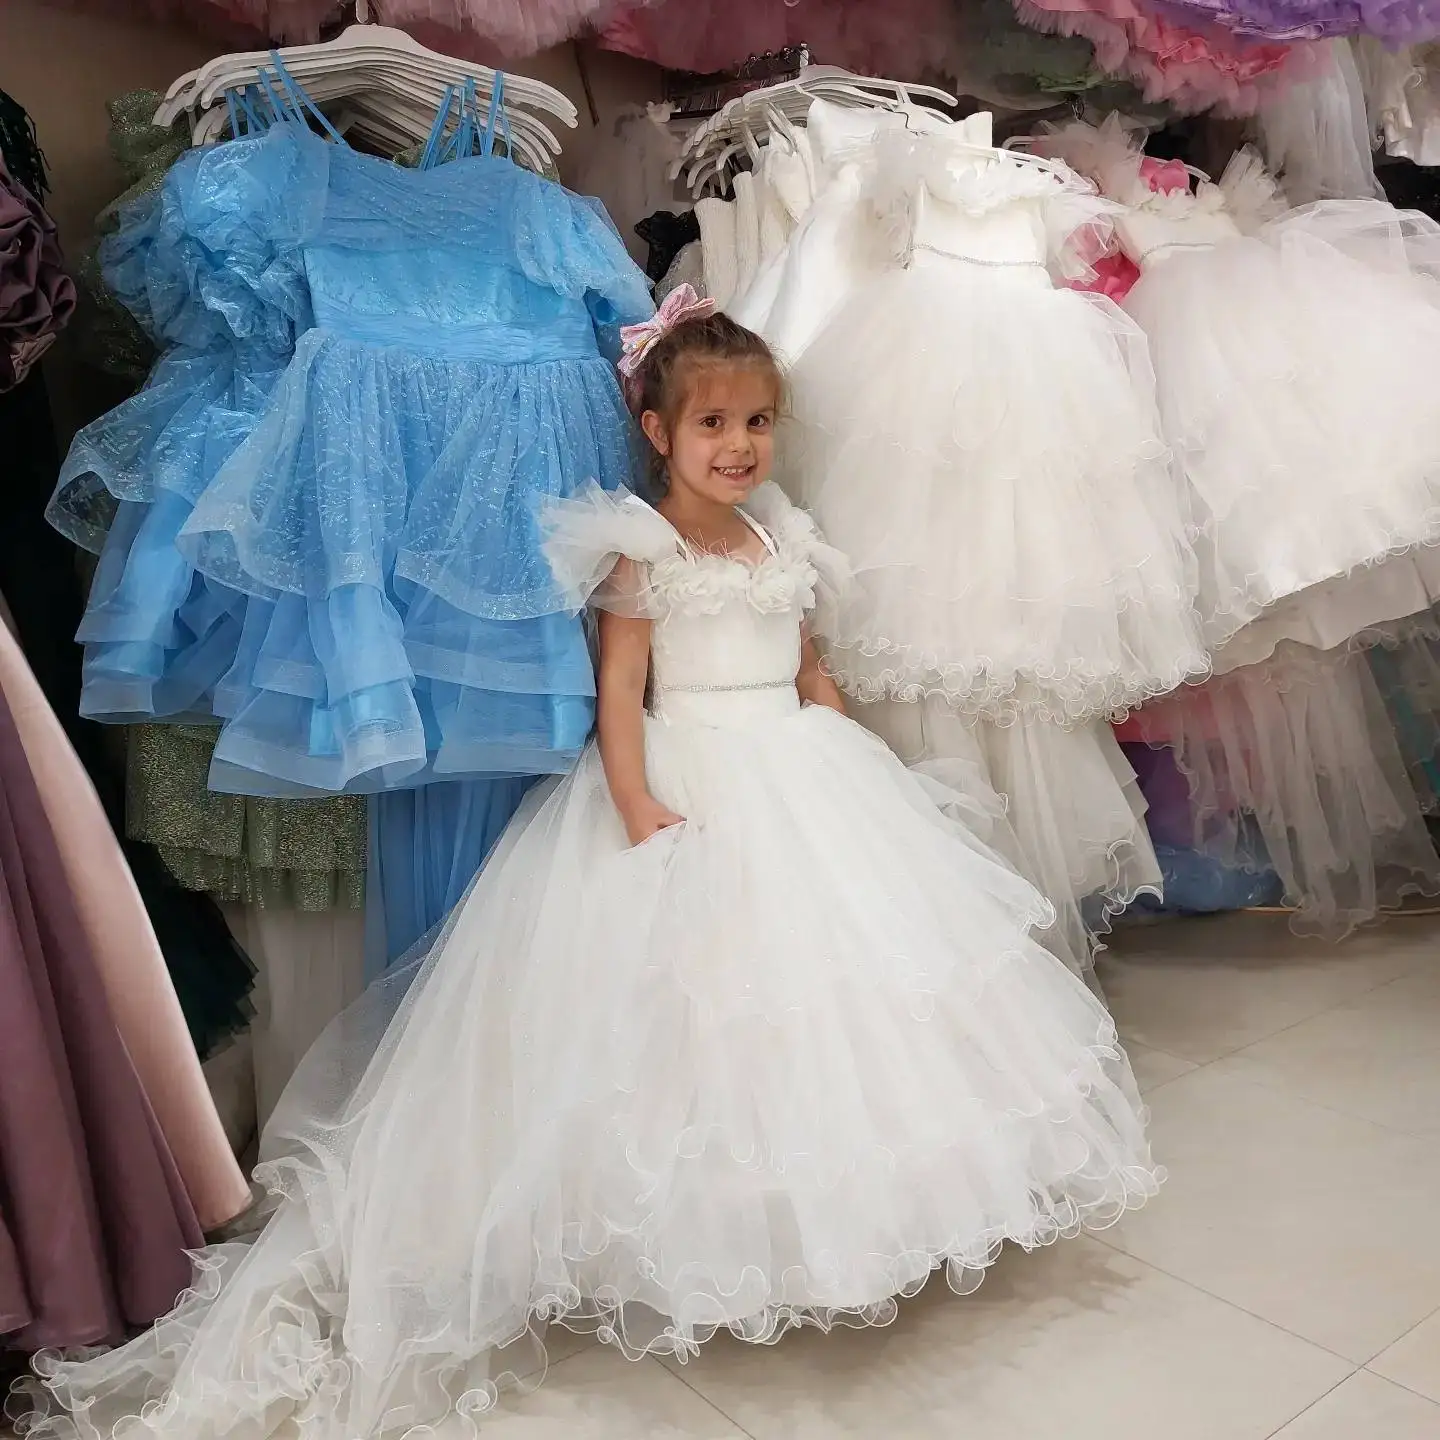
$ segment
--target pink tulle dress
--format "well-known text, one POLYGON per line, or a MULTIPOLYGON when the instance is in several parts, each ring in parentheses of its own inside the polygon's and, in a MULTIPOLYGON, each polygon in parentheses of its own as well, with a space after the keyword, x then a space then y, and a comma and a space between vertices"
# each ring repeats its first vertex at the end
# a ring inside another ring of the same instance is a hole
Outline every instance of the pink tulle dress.
POLYGON ((1083 36, 1093 42, 1101 69, 1128 79, 1140 87, 1148 101, 1165 101, 1181 111, 1195 112, 1215 108, 1230 114, 1251 114, 1265 99, 1313 73, 1320 60, 1311 45, 1253 41, 1195 17, 1182 26, 1162 14, 1156 6, 1136 0, 1015 0, 1016 13, 1025 24, 1052 33, 1083 36))

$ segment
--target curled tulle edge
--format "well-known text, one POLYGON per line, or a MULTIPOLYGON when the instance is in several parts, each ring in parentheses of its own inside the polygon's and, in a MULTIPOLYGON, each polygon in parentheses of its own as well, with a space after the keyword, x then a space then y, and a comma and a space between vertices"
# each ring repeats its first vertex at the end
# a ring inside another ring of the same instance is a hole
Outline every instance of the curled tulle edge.
POLYGON ((1073 728, 1100 719, 1121 724, 1132 712, 1187 685, 1199 685, 1209 678, 1212 666, 1208 652, 1198 647, 1163 673, 1130 678, 1088 670, 1081 666, 1010 666, 998 671, 986 656, 962 664, 917 647, 879 637, 838 638, 827 635, 825 669, 844 691, 865 704, 889 698, 908 703, 940 698, 962 718, 986 720, 1002 726, 1035 720, 1073 728), (892 663, 866 667, 858 662, 882 659, 892 663))

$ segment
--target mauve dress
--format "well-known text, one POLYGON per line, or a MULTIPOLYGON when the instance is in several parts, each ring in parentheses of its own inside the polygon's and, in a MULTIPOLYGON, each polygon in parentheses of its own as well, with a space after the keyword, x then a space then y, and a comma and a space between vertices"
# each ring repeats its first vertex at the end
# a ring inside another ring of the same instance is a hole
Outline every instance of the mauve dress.
POLYGON ((0 1344, 19 1350, 112 1343, 169 1310, 191 1278, 188 1250, 203 1242, 196 1215, 111 1015, 102 981, 9 706, 0 692, 0 1332, 0 1344))
MULTIPOLYGON (((151 922, 99 796, 10 629, 0 623, 0 688, 21 739, 62 863, 74 907, 87 935, 113 1019, 162 1130, 201 1225, 206 1231, 220 1228, 249 1207, 252 1193, 229 1145, 151 922)), ((0 595, 0 622, 4 622, 4 597, 0 595)))

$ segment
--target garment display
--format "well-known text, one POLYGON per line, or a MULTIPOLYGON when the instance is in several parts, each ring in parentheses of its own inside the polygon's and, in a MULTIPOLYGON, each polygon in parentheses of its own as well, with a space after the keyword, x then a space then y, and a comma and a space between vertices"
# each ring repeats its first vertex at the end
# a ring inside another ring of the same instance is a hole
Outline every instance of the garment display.
POLYGON ((857 590, 828 637, 827 661, 865 719, 911 766, 977 768, 1010 805, 1011 861, 1055 903, 1061 917, 1046 941, 1077 970, 1089 967, 1094 925, 1161 883, 1134 776, 1105 724, 1111 712, 1204 672, 1208 664, 1193 617, 1193 578, 1182 496, 1169 470, 1150 387, 1143 337, 1106 302, 1056 289, 1047 269, 1087 273, 1103 252, 1108 210, 1077 177, 994 150, 986 114, 953 125, 935 112, 851 111, 817 100, 806 125, 818 193, 786 248, 730 312, 760 331, 790 366, 791 411, 780 452, 780 479, 855 556, 857 590), (876 383, 856 392, 852 368, 856 355, 887 356, 876 383))
POLYGON ((1108 932, 1112 919, 1145 897, 1160 898, 1164 879, 1146 824, 1147 802, 1132 766, 1105 720, 1067 726, 1032 717, 1004 725, 962 714, 938 694, 916 700, 883 699, 853 703, 854 716, 880 737, 909 768, 971 793, 979 789, 999 794, 1004 823, 988 842, 1049 899, 1057 914, 1054 924, 1036 937, 1077 973, 1090 974, 1098 936, 1108 932))
POLYGON ((127 831, 131 838, 154 845, 171 874, 185 888, 213 895, 219 901, 314 913, 334 908, 356 910, 364 908, 368 821, 365 799, 357 797, 280 801, 218 793, 205 788, 218 731, 213 727, 138 725, 128 728, 127 831))
POLYGON ((1364 652, 1387 708, 1421 811, 1428 817, 1440 816, 1440 620, 1430 612, 1390 631, 1364 652))
POLYGON ((982 114, 929 138, 891 129, 871 149, 856 223, 900 228, 900 252, 886 269, 854 290, 791 370, 796 435, 785 464, 790 487, 855 562, 858 594, 829 638, 831 663, 846 689, 861 696, 939 693, 964 712, 1006 721, 1024 713, 1080 721, 1142 702, 1207 669, 1193 620, 1184 509, 1159 435, 1143 341, 1109 306, 1052 285, 1046 267, 1105 213, 1078 177, 988 148, 989 117, 982 114), (856 354, 895 356, 894 372, 858 395, 847 377, 856 354))
POLYGON ((1209 110, 1238 115, 1251 114, 1262 102, 1312 74, 1323 61, 1306 42, 1256 40, 1187 14, 1183 23, 1177 23, 1163 6, 1151 6, 1140 0, 1015 0, 1016 15, 1029 26, 1067 36, 1080 35, 1093 42, 1097 64, 1106 72, 1128 79, 1140 89, 1148 102, 1163 101, 1181 114, 1209 110))
POLYGON ((20 383, 56 339, 74 311, 76 299, 75 285, 64 269, 55 227, 37 199, 7 170, 0 151, 0 390, 9 389, 20 383))
POLYGON ((187 1252, 202 1242, 195 1212, 111 1014, 98 962, 71 895, 64 866, 6 696, 0 693, 0 1045, 7 1083, 0 1085, 0 1346, 25 1350, 113 1343, 171 1308, 191 1277, 187 1252))
POLYGON ((636 233, 648 247, 646 274, 654 282, 660 282, 670 269, 681 252, 700 238, 699 221, 693 210, 678 211, 659 210, 641 220, 635 227, 636 233))
MULTIPOLYGON (((60 467, 45 380, 40 368, 32 365, 16 386, 0 389, 0 442, 5 450, 6 515, 0 530, 0 589, 28 664, 97 791, 113 833, 124 835, 124 780, 99 728, 80 718, 80 654, 72 641, 83 610, 81 583, 69 545, 45 523, 44 512, 60 467)), ((217 910, 206 898, 177 890, 150 847, 124 842, 125 857, 155 931, 197 1049, 204 1057, 248 1022, 247 996, 254 971, 232 940, 217 910)), ((22 230, 36 283, 47 290, 47 300, 14 298, 15 314, 47 314, 44 331, 62 318, 67 305, 55 303, 66 287, 55 276, 54 234, 28 211, 22 230)), ((43 189, 43 170, 28 118, 6 97, 0 97, 0 128, 6 165, 14 155, 38 190, 43 189)), ((12 282, 22 267, 12 267, 12 282)))
POLYGON ((254 1089, 253 1136, 264 1127, 306 1053, 322 1033, 363 992, 365 984, 365 917, 362 911, 338 909, 315 911, 259 905, 229 905, 224 908, 233 931, 256 963, 255 1016, 248 1038, 254 1089))
POLYGON ((736 320, 761 334, 786 365, 793 367, 839 305, 888 259, 882 229, 856 224, 861 211, 861 189, 868 167, 867 156, 878 135, 890 128, 942 131, 950 122, 934 111, 909 106, 894 111, 871 108, 847 109, 822 100, 810 105, 801 156, 811 188, 808 206, 795 186, 785 188, 795 201, 796 227, 783 251, 768 263, 747 292, 723 306, 736 320))
POLYGON ((199 1223, 208 1231, 226 1223, 250 1205, 250 1189, 230 1152, 149 916, 94 788, 8 627, 0 624, 0 693, 12 717, 60 858, 63 879, 123 1045, 174 1160, 199 1223))
POLYGON ((631 473, 631 428, 601 344, 616 323, 648 312, 646 286, 602 214, 541 178, 485 153, 431 169, 401 170, 281 120, 265 135, 190 154, 170 171, 157 203, 139 205, 107 248, 107 278, 127 305, 173 344, 142 393, 77 436, 49 514, 56 526, 102 555, 81 635, 87 646, 85 712, 115 721, 213 714, 223 722, 209 781, 214 788, 254 794, 364 792, 464 775, 546 773, 571 764, 593 715, 593 678, 579 623, 561 613, 533 539, 533 501, 592 478, 612 487, 631 473), (119 510, 102 539, 92 512, 105 499, 119 510), (496 458, 483 472, 468 463, 477 453, 496 458))
POLYGON ((599 33, 602 46, 673 69, 706 74, 735 68, 752 56, 803 45, 826 62, 867 74, 895 75, 918 79, 935 70, 950 23, 950 0, 911 0, 881 10, 867 0, 797 0, 793 3, 772 4, 767 0, 751 0, 740 6, 721 0, 627 0, 610 6, 599 33))
MULTIPOLYGON (((1208 642, 1218 650, 1233 639, 1250 660, 1244 628, 1291 596, 1292 638, 1302 639, 1309 588, 1354 573, 1360 587, 1373 594, 1377 580, 1361 568, 1440 540, 1440 422, 1422 398, 1423 375, 1440 360, 1440 225, 1377 200, 1333 201, 1289 211, 1252 152, 1239 152, 1218 184, 1192 185, 1182 167, 1147 168, 1137 138, 1112 119, 1101 130, 1075 123, 1045 144, 1097 178, 1105 193, 1128 207, 1115 223, 1120 243, 1142 273, 1123 303, 1149 339, 1167 437, 1192 487, 1201 615, 1208 642)), ((1403 616, 1429 603, 1422 592, 1390 614, 1371 614, 1364 623, 1403 616)), ((1333 609, 1333 588, 1315 599, 1333 609)))
POLYGON ((752 517, 768 549, 759 563, 692 554, 653 509, 596 490, 551 512, 551 557, 570 595, 654 616, 654 715, 645 728, 650 784, 689 820, 629 850, 592 748, 573 775, 535 792, 408 992, 372 1060, 375 1030, 392 996, 376 992, 312 1054, 271 1128, 262 1168, 279 1206, 256 1243, 204 1253, 201 1289, 144 1341, 84 1364, 44 1358, 28 1435, 105 1434, 148 1401, 147 1425, 192 1439, 299 1424, 317 1435, 379 1435, 488 1409, 498 1384, 523 1373, 532 1316, 600 1332, 627 1353, 689 1353, 718 1329, 769 1342, 795 1324, 880 1324, 940 1266, 958 1291, 974 1289, 1006 1239, 1030 1247, 1114 1221, 1157 1189, 1133 1079, 1102 1005, 1025 933, 1049 914, 1043 899, 936 805, 947 792, 906 772, 870 735, 822 707, 801 708, 795 689, 803 609, 825 613, 840 561, 772 487, 753 496, 752 517), (635 584, 605 578, 622 555, 634 562, 635 584), (597 1002, 621 1018, 619 1027, 587 1024, 597 1002))
POLYGON ((1383 139, 1386 153, 1430 168, 1440 162, 1440 78, 1435 71, 1440 58, 1440 44, 1433 42, 1407 47, 1390 46, 1364 36, 1354 43, 1353 53, 1361 75, 1369 117, 1383 139))
POLYGON ((371 799, 370 852, 366 932, 366 974, 373 978, 406 956, 411 949, 444 920, 459 901, 533 784, 535 777, 522 776, 490 780, 440 783, 385 793, 371 799))
POLYGON ((1376 176, 1363 80, 1351 45, 1336 40, 1327 46, 1327 63, 1318 75, 1295 85, 1261 105, 1256 115, 1260 145, 1267 167, 1279 183, 1291 205, 1297 206, 1324 199, 1385 199, 1376 176))
POLYGON ((1163 8, 1172 13, 1214 23, 1240 35, 1309 40, 1365 33, 1392 45, 1440 37, 1440 6, 1433 0, 1410 0, 1406 3, 1377 5, 1358 0, 1162 0, 1163 8))
POLYGON ((669 294, 687 284, 702 298, 709 298, 704 286, 704 259, 702 243, 697 240, 684 247, 679 253, 661 280, 656 282, 654 292, 657 305, 661 304, 669 294))
MULTIPOLYGON (((151 90, 130 91, 107 102, 110 152, 126 180, 126 188, 96 216, 95 233, 100 242, 116 231, 123 215, 143 197, 158 190, 171 166, 191 148, 188 127, 182 119, 168 129, 154 124, 153 118, 164 97, 151 90)), ((74 273, 87 301, 77 324, 77 343, 88 363, 138 389, 146 378, 156 358, 155 342, 105 283, 98 244, 81 254, 74 273)))
POLYGON ((1336 940, 1411 894, 1440 895, 1440 859, 1429 837, 1385 703, 1363 653, 1345 648, 1326 653, 1288 645, 1266 663, 1245 667, 1138 712, 1133 721, 1137 737, 1169 747, 1190 784, 1195 848, 1238 869, 1257 867, 1256 831, 1265 861, 1278 874, 1296 931, 1336 940))

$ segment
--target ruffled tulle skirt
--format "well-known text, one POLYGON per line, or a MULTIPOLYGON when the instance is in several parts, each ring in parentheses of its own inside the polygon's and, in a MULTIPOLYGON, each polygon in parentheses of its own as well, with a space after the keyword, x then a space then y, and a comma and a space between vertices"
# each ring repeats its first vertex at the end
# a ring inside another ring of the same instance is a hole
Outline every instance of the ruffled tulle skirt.
MULTIPOLYGON (((1440 227, 1377 202, 1321 202, 1268 227, 1261 238, 1232 240, 1209 250, 1177 250, 1144 274, 1125 302, 1150 339, 1165 430, 1194 489, 1200 581, 1199 603, 1209 642, 1218 647, 1270 608, 1319 584, 1413 547, 1440 541, 1440 414, 1429 395, 1440 357, 1440 284, 1423 272, 1424 261, 1440 262, 1440 227)), ((1297 615, 1288 628, 1307 639, 1297 615)))
POLYGON ((855 567, 856 591, 829 640, 829 659, 845 689, 863 698, 939 694, 961 712, 1004 721, 1024 713, 1072 723, 1119 710, 1166 691, 1207 668, 1193 611, 1193 568, 1182 496, 1160 437, 1143 337, 1107 300, 1053 289, 1041 270, 1008 271, 957 262, 898 271, 870 285, 847 304, 794 367, 795 433, 783 481, 855 567))
POLYGON ((755 719, 721 728, 672 720, 647 725, 647 766, 655 792, 687 822, 629 850, 593 749, 573 774, 532 794, 374 1047, 398 986, 373 990, 312 1053, 270 1129, 263 1177, 284 1198, 256 1243, 202 1255, 198 1293, 148 1337, 84 1365, 41 1363, 52 1387, 32 1434, 98 1437, 141 1408, 156 1435, 261 1439, 293 1420, 308 1437, 383 1436, 486 1408, 498 1381, 534 1363, 525 1338, 546 1318, 599 1333, 629 1354, 686 1353, 719 1329, 767 1343, 794 1325, 880 1324, 940 1266, 958 1291, 973 1289, 1006 1240, 1030 1247, 1116 1220, 1157 1188, 1133 1079, 1104 1006, 1027 934, 1050 913, 1038 894, 936 805, 969 802, 903 767, 860 726, 772 694, 758 699, 755 719))
POLYGON ((630 478, 631 427, 609 364, 597 356, 526 364, 501 364, 359 342, 316 329, 303 336, 287 369, 257 378, 220 356, 203 386, 179 361, 164 361, 145 392, 86 431, 68 465, 51 512, 78 539, 93 538, 71 517, 100 486, 122 502, 108 534, 81 638, 87 645, 86 714, 119 721, 214 714, 224 722, 210 779, 214 788, 265 794, 371 791, 438 778, 556 772, 574 764, 593 720, 593 674, 582 626, 556 593, 540 551, 536 515, 542 501, 593 480, 608 489, 630 478))
POLYGON ((1051 952, 1082 976, 1092 969, 1098 934, 1108 930, 1110 919, 1144 895, 1160 897, 1163 877, 1146 825, 1147 806, 1135 772, 1106 721, 1067 727, 1028 717, 1006 726, 960 715, 940 697, 930 696, 914 703, 883 699, 857 707, 856 717, 889 745, 909 768, 971 797, 990 796, 993 810, 968 824, 1048 899, 1056 912, 1055 922, 1036 936, 1051 952))
POLYGON ((1170 749, 1188 785, 1193 848, 1228 867, 1275 871, 1294 914, 1291 925, 1299 932, 1337 939, 1413 894, 1440 894, 1440 858, 1430 840, 1405 753, 1424 746, 1427 726, 1421 725, 1404 749, 1364 651, 1344 649, 1323 653, 1285 645, 1270 660, 1222 675, 1137 713, 1130 734, 1170 749))

